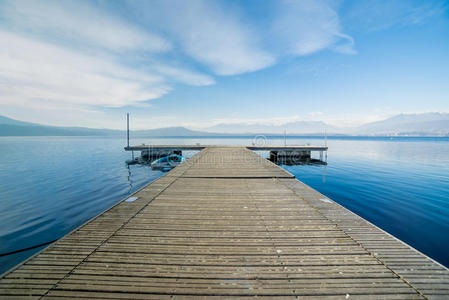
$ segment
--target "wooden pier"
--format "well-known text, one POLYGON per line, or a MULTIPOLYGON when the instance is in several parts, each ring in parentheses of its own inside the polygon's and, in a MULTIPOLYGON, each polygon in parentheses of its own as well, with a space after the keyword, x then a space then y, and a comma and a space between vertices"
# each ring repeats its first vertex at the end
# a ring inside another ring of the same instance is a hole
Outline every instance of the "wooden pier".
POLYGON ((181 165, 134 194, 138 199, 132 202, 123 201, 58 241, 5 275, 0 281, 0 298, 40 298, 143 299, 172 299, 227 298, 231 296, 294 299, 310 298, 319 299, 449 299, 449 270, 297 180, 291 174, 244 147, 206 148, 181 165))

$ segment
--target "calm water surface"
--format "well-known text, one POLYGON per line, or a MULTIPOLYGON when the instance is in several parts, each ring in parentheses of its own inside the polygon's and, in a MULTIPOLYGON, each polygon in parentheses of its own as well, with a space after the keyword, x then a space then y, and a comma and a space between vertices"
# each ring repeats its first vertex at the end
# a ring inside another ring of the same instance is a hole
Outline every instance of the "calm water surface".
MULTIPOLYGON (((125 166, 125 160, 130 158, 130 153, 123 151, 124 140, 113 138, 81 137, 0 137, 0 254, 50 241, 62 236, 116 203, 125 197, 163 174, 146 166, 125 166)), ((449 267, 449 182, 449 138, 344 138, 328 140, 328 166, 283 166, 300 180, 443 264, 449 267)), ((133 140, 132 144, 150 143, 205 144, 252 144, 253 138, 221 139, 145 139, 133 140)), ((17 254, 0 257, 0 274, 41 249, 37 248, 17 254)), ((305 138, 288 138, 287 143, 292 145, 308 143, 322 145, 323 139, 305 138)), ((284 144, 283 139, 267 139, 267 144, 284 144)), ((189 152, 186 156, 191 156, 194 152, 189 152)))

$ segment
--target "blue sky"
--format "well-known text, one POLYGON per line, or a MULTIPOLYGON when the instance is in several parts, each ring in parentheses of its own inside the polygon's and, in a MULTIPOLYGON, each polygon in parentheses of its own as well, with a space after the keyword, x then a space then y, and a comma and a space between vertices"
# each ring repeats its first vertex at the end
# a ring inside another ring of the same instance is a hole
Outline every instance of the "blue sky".
POLYGON ((400 113, 449 112, 449 5, 447 1, 421 0, 373 1, 369 0, 347 1, 330 0, 270 1, 247 0, 213 1, 182 0, 150 1, 41 1, 1 0, 0 8, 0 114, 23 120, 55 125, 123 128, 125 112, 131 112, 133 128, 152 128, 172 126, 187 126, 193 128, 204 128, 221 123, 250 123, 279 124, 297 120, 321 120, 337 126, 351 126, 382 119, 400 113))

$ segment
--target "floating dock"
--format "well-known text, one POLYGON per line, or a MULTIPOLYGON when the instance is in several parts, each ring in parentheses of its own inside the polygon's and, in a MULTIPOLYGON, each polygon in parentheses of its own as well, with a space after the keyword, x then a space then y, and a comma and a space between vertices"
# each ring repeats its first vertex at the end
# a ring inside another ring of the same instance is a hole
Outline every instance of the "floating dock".
MULTIPOLYGON (((123 148, 127 151, 142 151, 146 150, 155 151, 178 150, 194 150, 198 151, 202 150, 206 148, 233 148, 237 146, 213 145, 203 145, 197 144, 195 145, 144 145, 130 146, 123 148)), ((292 145, 293 146, 270 145, 252 145, 250 146, 245 146, 246 149, 257 151, 314 151, 327 151, 329 147, 325 146, 305 145, 298 146, 292 145)))
POLYGON ((3 276, 0 282, 0 298, 33 298, 150 299, 170 299, 227 298, 231 296, 294 299, 312 298, 317 299, 449 299, 449 270, 299 181, 291 174, 245 147, 203 148, 190 159, 134 194, 135 201, 123 201, 66 236, 3 276))
MULTIPOLYGON (((244 148, 255 151, 269 151, 269 159, 273 162, 281 162, 284 164, 289 164, 293 165, 312 160, 311 152, 319 152, 320 157, 319 161, 325 164, 325 158, 323 161, 323 153, 327 153, 328 147, 326 146, 315 146, 311 145, 293 146, 265 145, 251 145, 244 148)), ((141 151, 141 158, 153 160, 167 155, 171 153, 179 155, 182 155, 182 151, 200 151, 206 148, 223 148, 236 147, 234 146, 210 145, 202 145, 198 144, 194 145, 147 145, 143 144, 138 146, 128 146, 124 148, 127 151, 133 151, 133 161, 134 159, 134 151, 141 151)))

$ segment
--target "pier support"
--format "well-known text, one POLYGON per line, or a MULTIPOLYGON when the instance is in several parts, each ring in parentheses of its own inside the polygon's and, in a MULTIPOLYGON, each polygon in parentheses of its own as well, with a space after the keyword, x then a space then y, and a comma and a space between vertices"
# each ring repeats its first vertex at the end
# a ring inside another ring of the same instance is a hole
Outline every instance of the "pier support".
POLYGON ((182 156, 182 150, 165 150, 153 149, 149 149, 147 150, 142 150, 141 153, 141 157, 142 159, 147 161, 150 160, 155 160, 173 154, 182 156))
POLYGON ((274 162, 275 163, 279 163, 291 165, 309 162, 311 159, 311 151, 306 150, 302 151, 294 150, 284 150, 282 151, 270 151, 270 161, 274 162))

